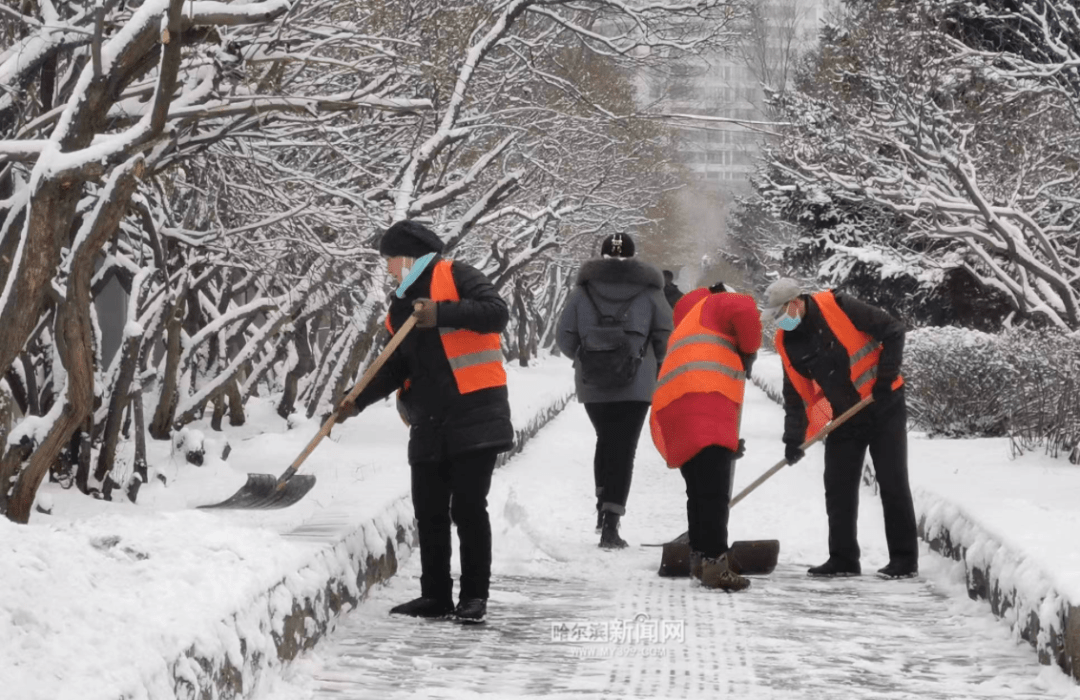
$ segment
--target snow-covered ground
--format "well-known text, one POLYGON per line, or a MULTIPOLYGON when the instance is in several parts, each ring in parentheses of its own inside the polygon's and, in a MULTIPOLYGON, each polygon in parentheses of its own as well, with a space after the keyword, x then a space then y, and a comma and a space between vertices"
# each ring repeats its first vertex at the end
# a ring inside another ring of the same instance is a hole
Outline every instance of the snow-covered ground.
MULTIPOLYGON (((454 625, 387 619, 389 606, 418 594, 418 557, 410 557, 397 577, 340 620, 338 632, 275 677, 261 677, 256 698, 340 697, 454 697, 575 694, 616 696, 713 697, 718 691, 753 697, 825 697, 839 682, 852 692, 830 697, 1080 697, 1080 689, 1055 666, 1039 666, 1035 651, 966 594, 964 567, 924 550, 919 582, 807 582, 802 570, 827 556, 819 445, 799 465, 782 471, 733 509, 732 539, 780 539, 780 568, 742 595, 725 596, 655 576, 660 550, 636 545, 663 541, 685 530, 683 480, 666 469, 644 435, 623 531, 632 548, 611 554, 597 550, 591 491, 591 427, 576 402, 496 475, 490 497, 496 547, 490 624, 470 638, 454 625), (685 637, 658 657, 581 652, 581 645, 552 643, 550 621, 595 625, 641 613, 685 623, 685 637)), ((103 503, 46 485, 39 499, 53 514, 36 513, 28 527, 0 521, 0 677, 6 698, 173 697, 171 662, 190 648, 227 653, 240 641, 221 623, 249 599, 294 576, 318 577, 309 546, 282 535, 321 514, 346 511, 358 526, 396 506, 408 493, 404 427, 388 401, 337 428, 301 469, 318 477, 316 488, 298 505, 276 512, 199 511, 191 506, 219 500, 237 489, 247 471, 281 473, 319 426, 306 420, 289 427, 265 403, 243 428, 227 430, 233 453, 199 468, 184 464, 161 444, 151 456, 171 485, 147 490, 143 504, 103 503)), ((921 508, 937 524, 978 523, 969 545, 1032 597, 1051 587, 1075 605, 1080 603, 1080 569, 1074 535, 1080 516, 1080 469, 1036 454, 1011 461, 1001 440, 940 441, 911 436, 911 476, 921 508)), ((737 468, 737 490, 781 458, 780 408, 752 388, 743 420, 749 451, 737 468)), ((568 361, 553 357, 534 369, 510 368, 515 423, 519 426, 572 387, 568 361)), ((859 517, 865 572, 886 562, 880 503, 867 488, 859 517)), ((766 356, 754 370, 767 380, 779 376, 766 356)))
MULTIPOLYGON (((623 532, 632 547, 615 553, 597 550, 591 496, 591 428, 580 404, 573 404, 495 479, 490 500, 495 534, 495 563, 487 629, 463 628, 452 623, 389 618, 388 608, 417 594, 419 566, 414 556, 399 575, 343 620, 337 632, 258 696, 264 700, 328 700, 341 697, 416 698, 528 697, 869 699, 918 698, 1080 698, 1080 691, 1059 669, 1040 666, 1033 650, 964 593, 962 567, 924 550, 922 580, 885 582, 872 577, 833 581, 807 579, 804 568, 826 558, 819 450, 793 470, 782 472, 734 509, 731 526, 734 539, 779 538, 782 563, 772 575, 755 579, 748 592, 732 595, 693 587, 687 579, 658 578, 659 549, 638 546, 672 537, 685 529, 683 482, 643 440, 623 532), (567 639, 558 632, 561 626, 598 633, 600 640, 567 639), (649 623, 660 629, 659 639, 645 638, 649 623)), ((738 489, 775 462, 780 410, 757 389, 750 389, 744 418, 749 448, 739 471, 738 489)), ((866 566, 881 566, 886 559, 879 501, 866 497, 860 519, 866 566)))
MULTIPOLYGON (((356 526, 391 513, 409 493, 409 471, 404 457, 408 434, 390 398, 333 429, 299 470, 317 477, 316 487, 296 505, 277 511, 196 510, 195 506, 222 501, 245 483, 247 472, 282 474, 320 428, 317 421, 280 419, 270 401, 253 400, 246 425, 215 434, 205 425, 192 426, 206 436, 207 460, 202 467, 191 466, 166 441, 147 444, 152 469, 167 479, 168 487, 154 478, 141 491, 138 504, 99 501, 44 483, 36 503, 50 507, 52 515, 35 512, 28 527, 0 521, 0 697, 62 699, 173 697, 173 662, 192 650, 203 656, 237 655, 241 641, 232 627, 223 623, 282 581, 298 590, 325 576, 334 562, 313 562, 311 543, 283 536, 314 519, 344 512, 356 526), (233 447, 227 462, 219 460, 224 434, 233 447)), ((567 396, 573 389, 569 363, 557 360, 527 370, 507 365, 514 427, 522 429, 539 410, 567 396)))

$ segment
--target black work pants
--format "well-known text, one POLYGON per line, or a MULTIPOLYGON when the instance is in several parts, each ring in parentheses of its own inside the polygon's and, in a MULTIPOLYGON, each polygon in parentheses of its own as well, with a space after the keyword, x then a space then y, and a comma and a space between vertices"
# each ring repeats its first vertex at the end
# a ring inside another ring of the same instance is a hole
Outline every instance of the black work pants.
POLYGON ((907 426, 906 403, 902 387, 881 404, 873 403, 862 411, 870 413, 869 420, 852 419, 853 425, 843 425, 826 438, 824 483, 829 529, 829 549, 831 558, 845 564, 858 564, 860 556, 857 533, 859 490, 865 456, 868 448, 873 462, 882 501, 885 530, 890 561, 915 564, 918 558, 917 531, 907 467, 907 426))
POLYGON ((421 596, 452 602, 453 583, 451 576, 451 520, 456 526, 459 540, 461 569, 460 599, 488 598, 492 553, 491 527, 487 507, 487 499, 497 455, 495 451, 483 450, 447 457, 440 461, 415 463, 411 466, 412 496, 419 537, 421 565, 421 596))
POLYGON ((701 552, 706 558, 716 558, 728 550, 728 530, 730 487, 732 480, 732 450, 716 445, 705 447, 679 469, 686 484, 688 533, 691 550, 701 552))
POLYGON ((625 401, 621 402, 588 403, 584 405, 597 436, 597 441, 594 456, 594 478, 597 500, 597 509, 611 511, 620 515, 624 514, 631 483, 635 455, 642 428, 650 407, 649 402, 625 401))

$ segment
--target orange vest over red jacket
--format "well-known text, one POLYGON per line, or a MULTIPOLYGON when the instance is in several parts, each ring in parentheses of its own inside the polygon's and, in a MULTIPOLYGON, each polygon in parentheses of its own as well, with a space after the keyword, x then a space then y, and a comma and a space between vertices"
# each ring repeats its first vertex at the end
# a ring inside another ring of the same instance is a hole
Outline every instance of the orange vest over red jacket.
POLYGON ((733 450, 737 448, 739 407, 742 401, 745 375, 739 353, 750 354, 758 350, 761 340, 761 327, 759 313, 751 297, 730 293, 711 294, 706 287, 688 292, 676 305, 674 313, 676 328, 669 341, 667 355, 661 368, 658 387, 653 397, 650 426, 654 443, 670 467, 680 467, 706 447, 716 445, 733 450))

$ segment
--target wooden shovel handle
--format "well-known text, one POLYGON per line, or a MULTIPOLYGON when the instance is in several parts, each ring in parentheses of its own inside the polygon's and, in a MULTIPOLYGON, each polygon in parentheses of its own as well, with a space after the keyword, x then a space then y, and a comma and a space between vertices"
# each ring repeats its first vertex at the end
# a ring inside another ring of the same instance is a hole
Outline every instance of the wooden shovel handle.
MULTIPOLYGON (((346 395, 345 400, 352 402, 364 390, 416 323, 418 319, 415 311, 393 336, 390 341, 352 389, 346 395)), ((314 437, 296 459, 281 476, 277 482, 276 489, 280 490, 289 479, 294 475, 302 464, 324 437, 328 435, 339 417, 338 407, 335 407, 329 418, 314 437)))
MULTIPOLYGON (((800 449, 804 451, 814 444, 822 440, 830 433, 873 401, 872 395, 865 398, 828 423, 814 436, 801 445, 800 449)), ((785 458, 763 474, 734 497, 730 502, 729 507, 734 506, 777 472, 790 463, 785 458)))

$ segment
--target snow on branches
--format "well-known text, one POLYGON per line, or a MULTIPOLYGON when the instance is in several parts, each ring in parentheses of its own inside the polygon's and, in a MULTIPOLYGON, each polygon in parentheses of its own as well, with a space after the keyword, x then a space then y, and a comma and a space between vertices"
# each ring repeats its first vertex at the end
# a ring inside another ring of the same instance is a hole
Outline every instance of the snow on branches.
POLYGON ((541 333, 563 295, 542 286, 566 283, 566 271, 585 234, 608 224, 624 229, 644 220, 643 206, 666 186, 664 139, 654 127, 619 115, 632 114, 633 86, 627 71, 640 64, 710 49, 731 41, 732 4, 719 0, 479 0, 369 0, 145 0, 139 3, 26 3, 0 12, 0 175, 0 364, 25 423, 12 431, 0 455, 0 513, 25 522, 37 485, 57 464, 75 471, 78 488, 108 495, 117 441, 144 431, 161 440, 212 408, 215 421, 243 422, 245 399, 259 391, 284 392, 279 411, 301 404, 310 416, 332 404, 373 351, 387 282, 372 244, 379 230, 398 217, 423 217, 443 234, 455 253, 488 269, 528 317, 520 337, 541 333), (111 351, 106 329, 119 320, 111 351))
MULTIPOLYGON (((797 89, 787 93, 777 105, 793 124, 771 152, 767 178, 760 180, 762 194, 775 202, 805 202, 807 192, 824 191, 840 210, 875 208, 896 218, 883 229, 863 229, 857 247, 876 246, 927 270, 964 270, 982 286, 1008 301, 1017 319, 1035 319, 1066 330, 1080 330, 1080 165, 1074 147, 1080 139, 1080 23, 1075 4, 1061 0, 1006 2, 943 2, 889 0, 873 11, 861 11, 854 3, 844 21, 824 32, 822 45, 799 78, 797 89)), ((850 256, 853 252, 833 247, 832 255, 850 256)))

